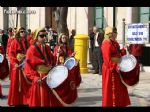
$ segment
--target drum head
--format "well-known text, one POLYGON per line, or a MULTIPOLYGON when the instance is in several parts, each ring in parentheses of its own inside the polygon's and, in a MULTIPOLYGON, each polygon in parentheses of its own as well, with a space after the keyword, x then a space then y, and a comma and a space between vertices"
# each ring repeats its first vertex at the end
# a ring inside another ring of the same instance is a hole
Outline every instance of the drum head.
POLYGON ((59 65, 57 66, 56 66, 50 70, 46 79, 46 82, 50 88, 55 88, 59 86, 61 84, 62 84, 65 79, 67 79, 68 75, 68 71, 67 67, 66 67, 63 65, 59 65))
POLYGON ((0 55, 0 63, 2 63, 4 59, 4 57, 1 53, 0 55))
POLYGON ((72 57, 67 59, 66 60, 64 64, 70 71, 73 67, 74 67, 76 62, 75 58, 72 57))
POLYGON ((132 55, 126 55, 121 57, 121 62, 119 63, 120 69, 120 71, 125 72, 129 72, 134 69, 137 63, 137 62, 136 58, 132 55))

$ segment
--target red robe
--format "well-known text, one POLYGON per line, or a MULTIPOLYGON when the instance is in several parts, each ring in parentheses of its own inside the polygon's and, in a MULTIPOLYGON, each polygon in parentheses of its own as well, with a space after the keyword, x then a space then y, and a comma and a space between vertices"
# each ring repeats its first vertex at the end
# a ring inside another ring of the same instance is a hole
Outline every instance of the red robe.
POLYGON ((6 51, 8 55, 9 58, 9 52, 10 46, 14 38, 10 37, 8 39, 6 51))
POLYGON ((27 104, 27 98, 26 93, 30 85, 27 82, 24 77, 21 69, 20 68, 16 68, 15 65, 15 64, 19 64, 18 65, 22 63, 23 62, 19 62, 16 57, 18 53, 23 53, 25 54, 27 50, 26 47, 25 43, 25 39, 24 38, 20 38, 20 41, 23 47, 23 50, 21 47, 19 43, 16 38, 12 41, 12 42, 10 46, 9 53, 10 63, 12 68, 10 68, 11 77, 10 81, 10 85, 8 97, 8 105, 22 105, 27 104))
MULTIPOLYGON (((8 56, 9 61, 10 60, 9 57, 9 52, 10 46, 14 38, 10 37, 8 39, 7 45, 6 52, 8 56)), ((9 73, 9 79, 12 79, 10 77, 12 76, 10 75, 11 73, 9 73)), ((10 68, 9 66, 10 70, 12 67, 11 63, 10 62, 10 68)), ((11 70, 8 71, 12 72, 11 71, 11 70)))
POLYGON ((118 54, 118 50, 120 50, 120 47, 118 43, 114 41, 106 40, 104 40, 102 44, 102 52, 104 61, 102 67, 102 106, 104 107, 121 106, 125 106, 130 105, 130 101, 127 88, 125 87, 121 81, 121 80, 117 71, 117 63, 114 62, 110 59, 113 57, 120 58, 121 56, 119 52, 118 54))
POLYGON ((0 83, 0 96, 2 96, 2 87, 0 83))
POLYGON ((29 44, 29 46, 32 45, 31 40, 32 42, 32 36, 31 35, 27 35, 27 40, 29 44))
MULTIPOLYGON (((32 85, 29 92, 30 94, 29 106, 33 107, 38 106, 49 106, 50 104, 50 99, 51 101, 50 94, 50 90, 45 80, 43 80, 42 85, 41 87, 40 85, 36 83, 39 78, 42 78, 48 74, 39 74, 35 69, 36 65, 43 64, 45 64, 44 62, 44 58, 43 60, 40 54, 34 45, 31 45, 27 52, 26 59, 25 67, 24 69, 25 73, 28 78, 28 79, 32 81, 32 85)), ((46 48, 48 52, 48 54, 50 57, 51 63, 53 67, 54 65, 54 58, 52 53, 51 55, 51 50, 49 46, 46 45, 46 48)), ((48 65, 50 64, 49 60, 46 58, 46 62, 49 62, 45 65, 48 65)), ((41 50, 42 52, 42 49, 41 44, 38 44, 38 46, 41 50)), ((46 53, 43 53, 45 57, 46 53)))

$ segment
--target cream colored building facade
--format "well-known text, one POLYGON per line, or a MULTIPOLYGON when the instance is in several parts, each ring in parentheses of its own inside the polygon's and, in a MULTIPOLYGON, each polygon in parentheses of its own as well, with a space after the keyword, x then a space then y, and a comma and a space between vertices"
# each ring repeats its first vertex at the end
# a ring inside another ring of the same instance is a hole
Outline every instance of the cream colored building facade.
MULTIPOLYGON (((121 20, 125 19, 126 24, 131 23, 137 23, 142 21, 147 22, 149 22, 149 16, 145 16, 144 14, 146 13, 149 14, 150 12, 146 12, 149 11, 149 7, 141 7, 143 8, 137 7, 115 7, 115 13, 114 11, 114 7, 69 7, 68 9, 68 13, 67 22, 69 31, 72 31, 70 30, 75 29, 77 34, 84 34, 88 35, 89 31, 89 27, 90 28, 96 25, 97 26, 103 29, 107 26, 116 26, 118 30, 118 41, 122 46, 123 38, 123 21, 121 20), (143 12, 143 16, 142 14, 143 12)), ((26 10, 25 14, 20 13, 18 17, 18 26, 24 26, 25 28, 29 28, 33 30, 37 28, 38 27, 44 27, 48 22, 49 16, 53 17, 53 15, 48 15, 50 14, 46 11, 51 11, 47 8, 51 8, 49 7, 25 7, 21 10, 26 10)), ((9 27, 15 27, 16 25, 16 15, 17 15, 14 11, 13 15, 11 11, 16 10, 16 7, 0 7, 0 27, 1 29, 5 29, 9 27)), ((150 71, 149 68, 144 68, 149 71, 150 71)))

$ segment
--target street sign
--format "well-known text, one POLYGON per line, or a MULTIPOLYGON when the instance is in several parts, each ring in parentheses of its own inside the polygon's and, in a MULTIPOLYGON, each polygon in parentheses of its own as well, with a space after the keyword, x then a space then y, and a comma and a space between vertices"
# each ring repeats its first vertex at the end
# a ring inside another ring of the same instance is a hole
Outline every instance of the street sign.
POLYGON ((131 44, 145 44, 149 43, 149 24, 147 23, 135 23, 133 24, 127 24, 126 27, 126 43, 131 44))

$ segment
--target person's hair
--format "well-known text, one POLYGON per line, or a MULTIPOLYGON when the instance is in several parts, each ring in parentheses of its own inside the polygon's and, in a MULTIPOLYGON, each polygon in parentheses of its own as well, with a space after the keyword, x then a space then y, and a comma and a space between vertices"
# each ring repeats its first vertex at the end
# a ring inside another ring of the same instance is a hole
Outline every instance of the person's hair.
POLYGON ((13 29, 10 27, 9 29, 8 27, 8 32, 12 32, 13 29))
MULTIPOLYGON (((62 44, 62 40, 61 40, 63 35, 67 36, 66 37, 68 36, 64 33, 60 33, 59 37, 58 38, 58 44, 62 44)), ((66 44, 68 44, 68 38, 66 38, 66 44)))
POLYGON ((16 38, 20 38, 20 31, 23 30, 25 31, 25 28, 24 27, 20 27, 18 32, 16 34, 16 38))
POLYGON ((46 25, 45 28, 48 29, 51 27, 48 25, 46 25))
POLYGON ((31 33, 31 29, 26 30, 30 33, 31 33))
POLYGON ((115 27, 113 27, 113 32, 116 33, 117 33, 117 28, 115 27))

